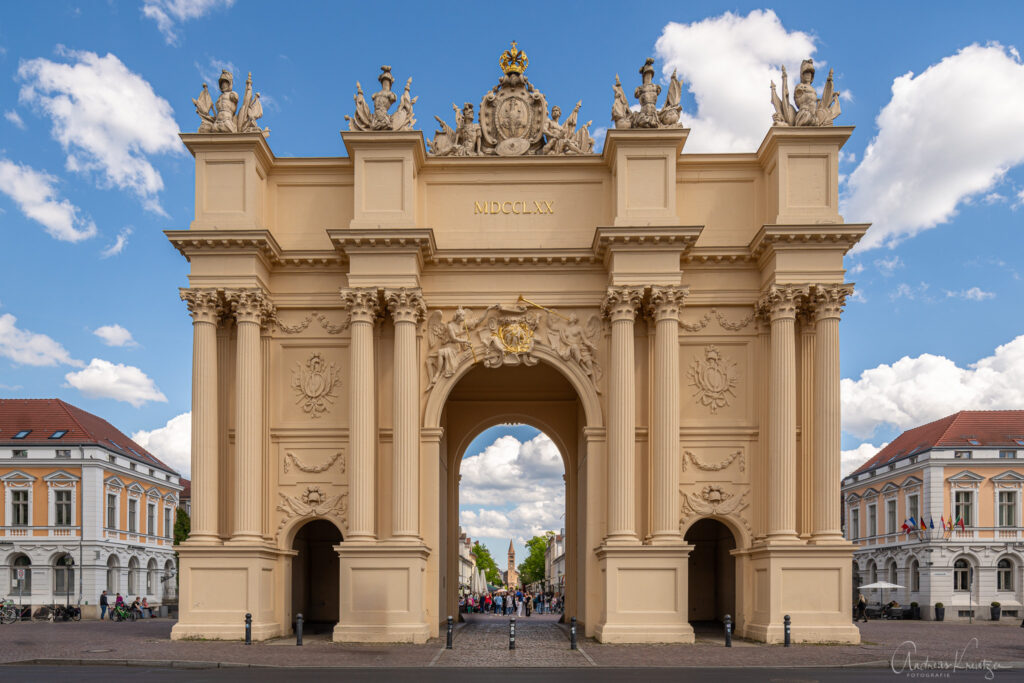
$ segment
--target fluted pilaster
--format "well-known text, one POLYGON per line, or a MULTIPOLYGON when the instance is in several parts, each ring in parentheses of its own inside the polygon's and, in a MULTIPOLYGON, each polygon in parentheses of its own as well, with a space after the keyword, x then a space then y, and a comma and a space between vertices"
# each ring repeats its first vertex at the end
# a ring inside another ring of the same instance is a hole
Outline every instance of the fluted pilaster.
POLYGON ((419 372, 416 342, 416 328, 425 316, 426 308, 420 289, 385 290, 385 300, 395 326, 393 404, 394 424, 392 515, 393 537, 419 538, 419 423, 418 419, 419 393, 419 372))
POLYGON ((374 325, 380 311, 377 288, 341 289, 341 299, 350 311, 351 352, 350 356, 351 380, 349 384, 350 428, 349 439, 351 468, 349 478, 350 500, 349 532, 345 541, 372 541, 376 539, 375 526, 375 450, 376 442, 375 411, 374 350, 373 343, 374 325))
POLYGON ((230 307, 237 326, 236 371, 236 405, 235 442, 236 462, 233 493, 235 513, 232 543, 257 543, 261 541, 261 512, 263 429, 262 419, 263 373, 260 334, 263 321, 274 312, 264 291, 257 289, 225 291, 225 298, 230 307))
POLYGON ((192 529, 188 541, 195 544, 219 544, 217 495, 218 481, 218 434, 217 327, 223 308, 219 292, 211 289, 180 289, 180 297, 186 304, 193 321, 192 414, 191 455, 192 499, 192 529))
POLYGON ((608 447, 608 499, 606 543, 638 543, 635 515, 635 389, 634 321, 643 297, 643 289, 636 287, 610 287, 602 304, 603 313, 610 319, 612 331, 609 386, 608 447))
POLYGON ((814 312, 816 321, 814 404, 815 408, 814 451, 815 497, 812 544, 843 543, 840 525, 840 451, 841 445, 839 323, 846 297, 853 293, 853 285, 844 284, 816 286, 813 295, 814 312))
MULTIPOLYGON (((770 439, 770 413, 769 409, 770 393, 770 315, 763 308, 764 300, 758 303, 757 329, 759 366, 758 373, 758 399, 759 447, 758 457, 753 459, 751 465, 751 482, 763 482, 767 480, 769 467, 770 439)), ((753 486, 754 513, 753 518, 753 531, 756 539, 763 539, 767 531, 767 509, 770 493, 765 485, 753 486)))
POLYGON ((815 328, 813 313, 805 307, 799 314, 800 330, 799 359, 800 366, 799 409, 799 420, 800 434, 797 473, 797 530, 800 537, 804 540, 811 535, 814 500, 814 367, 815 328))
POLYGON ((653 514, 651 540, 654 544, 681 541, 678 518, 679 458, 680 383, 679 360, 679 324, 680 312, 689 290, 683 287, 652 287, 647 304, 647 313, 655 322, 655 348, 654 353, 651 444, 652 443, 653 514))

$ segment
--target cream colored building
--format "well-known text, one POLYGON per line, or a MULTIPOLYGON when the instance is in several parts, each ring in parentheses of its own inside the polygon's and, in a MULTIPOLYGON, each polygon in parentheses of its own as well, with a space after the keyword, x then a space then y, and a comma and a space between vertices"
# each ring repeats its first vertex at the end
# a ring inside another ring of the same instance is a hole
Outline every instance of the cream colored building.
POLYGON ((559 533, 549 537, 549 542, 545 550, 545 578, 543 589, 546 592, 562 593, 564 589, 565 577, 565 532, 564 527, 559 533))
POLYGON ((566 615, 577 616, 584 633, 606 642, 693 641, 690 621, 732 615, 739 635, 780 642, 787 613, 795 641, 859 641, 850 613, 852 547, 839 530, 839 318, 845 296, 843 257, 868 226, 845 223, 838 212, 838 154, 853 128, 769 125, 755 154, 684 154, 689 131, 673 123, 673 87, 662 111, 653 107, 646 64, 640 111, 622 110, 599 155, 589 152, 585 126, 558 141, 539 90, 526 90, 512 63, 481 104, 482 146, 467 118, 428 156, 421 131, 409 131, 412 103, 407 90, 392 117, 389 70, 372 98, 380 129, 368 130, 361 108, 341 137, 347 156, 326 140, 321 158, 277 158, 261 132, 206 114, 203 133, 181 135, 196 162, 195 220, 167 237, 192 264, 185 298, 194 323, 192 535, 181 552, 181 614, 172 637, 241 638, 246 612, 257 640, 290 632, 296 613, 317 610, 338 641, 425 641, 458 606, 459 466, 467 445, 485 428, 510 421, 529 424, 551 436, 566 462, 566 615))

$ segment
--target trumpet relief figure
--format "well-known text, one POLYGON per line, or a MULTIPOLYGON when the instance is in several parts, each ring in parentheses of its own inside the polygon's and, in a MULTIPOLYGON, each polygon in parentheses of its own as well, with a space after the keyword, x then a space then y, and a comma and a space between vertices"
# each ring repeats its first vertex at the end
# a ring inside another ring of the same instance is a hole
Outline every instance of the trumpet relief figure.
POLYGON ((815 71, 813 60, 808 59, 801 62, 800 81, 794 89, 793 95, 794 107, 789 98, 788 77, 785 67, 781 67, 782 75, 781 79, 782 95, 778 94, 775 83, 771 81, 771 97, 775 112, 772 117, 774 126, 832 126, 834 121, 840 114, 839 92, 834 89, 833 70, 829 72, 821 98, 818 98, 813 82, 815 71))
POLYGON ((635 128, 674 128, 681 127, 680 119, 681 111, 681 82, 674 70, 670 79, 664 104, 660 110, 657 106, 657 101, 662 89, 661 85, 654 83, 654 59, 648 58, 640 71, 642 82, 634 91, 634 98, 638 100, 640 107, 638 111, 631 110, 618 76, 613 87, 614 97, 612 112, 612 119, 616 128, 622 129, 635 128))
POLYGON ((248 75, 241 106, 239 108, 239 96, 233 89, 233 74, 229 71, 223 70, 218 82, 220 95, 214 104, 209 92, 207 84, 203 84, 199 97, 192 100, 196 108, 196 112, 202 121, 198 129, 198 133, 242 133, 259 132, 265 137, 269 136, 270 128, 261 129, 256 121, 264 115, 259 93, 253 93, 251 71, 248 75))
POLYGON ((407 81, 401 98, 391 89, 395 79, 390 66, 384 65, 378 78, 382 89, 370 96, 374 107, 371 111, 359 82, 357 82, 357 92, 354 97, 355 111, 352 116, 345 116, 351 131, 406 131, 411 130, 416 121, 413 112, 413 106, 419 97, 411 97, 411 76, 407 81), (390 107, 398 101, 398 107, 394 114, 389 113, 390 107))

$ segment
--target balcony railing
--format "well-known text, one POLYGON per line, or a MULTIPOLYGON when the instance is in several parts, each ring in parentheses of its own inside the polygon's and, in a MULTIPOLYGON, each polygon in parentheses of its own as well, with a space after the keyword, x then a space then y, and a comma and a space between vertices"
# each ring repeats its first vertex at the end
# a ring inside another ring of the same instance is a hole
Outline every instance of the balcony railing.
POLYGON ((58 526, 0 526, 0 537, 14 538, 49 537, 55 538, 64 537, 78 537, 80 534, 80 527, 58 526), (37 534, 36 531, 45 531, 45 534, 37 534))
POLYGON ((1024 540, 1024 527, 977 527, 967 526, 962 530, 958 527, 948 530, 936 529, 914 530, 907 534, 902 532, 881 534, 857 538, 849 540, 865 546, 892 545, 925 541, 957 540, 982 541, 1017 541, 1024 540))

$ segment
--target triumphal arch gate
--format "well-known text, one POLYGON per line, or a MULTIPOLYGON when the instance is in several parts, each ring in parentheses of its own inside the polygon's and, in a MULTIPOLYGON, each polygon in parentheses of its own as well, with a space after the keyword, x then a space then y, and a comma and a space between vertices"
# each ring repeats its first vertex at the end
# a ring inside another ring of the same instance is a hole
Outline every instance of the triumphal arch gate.
POLYGON ((342 139, 348 155, 282 159, 271 152, 250 77, 240 98, 225 71, 215 103, 205 85, 196 101, 200 132, 181 135, 196 161, 195 219, 188 230, 168 231, 169 240, 190 262, 189 287, 181 290, 194 328, 192 536, 180 547, 181 614, 172 637, 240 638, 249 612, 255 639, 290 633, 297 615, 328 626, 338 641, 425 641, 457 607, 458 479, 464 449, 482 429, 506 421, 539 427, 555 441, 566 464, 567 609, 587 635, 609 642, 690 642, 693 622, 732 616, 739 635, 781 641, 786 613, 796 641, 859 641, 850 619, 851 547, 839 533, 839 318, 851 287, 844 282, 843 257, 867 227, 844 222, 837 209, 837 155, 853 129, 831 125, 839 107, 829 79, 819 99, 808 60, 791 102, 785 80, 760 149, 750 154, 684 154, 689 130, 680 126, 680 83, 673 73, 663 92, 648 59, 630 99, 615 77, 611 127, 599 155, 577 104, 565 118, 528 79, 526 55, 514 46, 502 55, 495 88, 443 118, 428 144, 416 126, 411 79, 396 91, 390 67, 383 67, 372 95, 359 88, 342 139))

